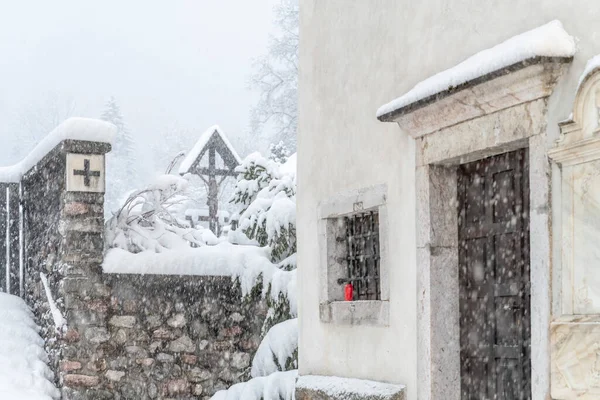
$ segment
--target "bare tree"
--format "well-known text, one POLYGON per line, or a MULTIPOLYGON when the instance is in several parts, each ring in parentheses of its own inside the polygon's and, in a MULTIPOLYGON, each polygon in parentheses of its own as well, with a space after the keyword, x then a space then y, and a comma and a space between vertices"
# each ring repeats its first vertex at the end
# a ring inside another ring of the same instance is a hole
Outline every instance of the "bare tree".
POLYGON ((254 72, 251 76, 251 87, 257 90, 260 95, 258 102, 251 112, 251 126, 252 132, 255 137, 265 133, 268 128, 272 130, 272 142, 283 141, 291 150, 296 148, 297 117, 298 57, 299 37, 299 11, 298 0, 283 0, 274 8, 275 20, 279 33, 271 36, 267 54, 257 59, 254 64, 254 72))

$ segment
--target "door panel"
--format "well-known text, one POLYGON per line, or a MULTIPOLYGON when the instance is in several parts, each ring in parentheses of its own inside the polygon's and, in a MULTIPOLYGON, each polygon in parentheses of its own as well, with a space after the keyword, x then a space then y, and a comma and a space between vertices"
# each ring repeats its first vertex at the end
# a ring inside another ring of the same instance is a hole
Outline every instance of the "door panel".
POLYGON ((529 214, 529 191, 527 150, 519 150, 460 166, 458 173, 459 221, 460 330, 461 334, 461 390, 463 399, 527 400, 531 398, 530 381, 530 327, 529 214))

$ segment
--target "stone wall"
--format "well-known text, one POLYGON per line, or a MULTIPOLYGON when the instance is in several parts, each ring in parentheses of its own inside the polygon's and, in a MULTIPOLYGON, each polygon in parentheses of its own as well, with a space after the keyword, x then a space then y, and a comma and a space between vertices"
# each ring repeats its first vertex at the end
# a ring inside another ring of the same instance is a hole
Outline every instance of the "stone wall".
POLYGON ((228 277, 105 275, 107 284, 112 287, 110 302, 107 306, 107 322, 106 331, 99 331, 94 340, 103 344, 97 351, 99 366, 102 370, 101 386, 113 393, 115 399, 196 398, 208 399, 214 392, 249 378, 251 360, 260 342, 260 333, 266 314, 266 304, 258 298, 242 299, 241 288, 228 277))
MULTIPOLYGON (((57 340, 55 326, 49 309, 49 305, 45 291, 41 282, 40 271, 48 276, 49 282, 53 287, 62 277, 61 268, 57 267, 59 263, 58 256, 62 248, 62 237, 56 230, 61 216, 65 169, 64 156, 60 148, 56 148, 39 163, 38 167, 28 173, 22 181, 23 195, 22 199, 23 207, 23 240, 25 244, 23 258, 24 272, 23 276, 25 300, 34 312, 38 324, 41 328, 40 335, 46 339, 46 348, 50 356, 50 368, 56 371, 60 355, 60 347, 57 340)), ((62 302, 62 298, 57 297, 55 300, 62 302)), ((57 289, 52 292, 57 294, 57 289)))
POLYGON ((266 304, 259 295, 242 298, 241 287, 229 277, 96 274, 102 280, 68 278, 65 293, 69 329, 64 339, 65 343, 59 368, 62 379, 64 399, 208 399, 217 391, 239 382, 249 379, 250 363, 260 343, 260 335, 267 312, 266 304))

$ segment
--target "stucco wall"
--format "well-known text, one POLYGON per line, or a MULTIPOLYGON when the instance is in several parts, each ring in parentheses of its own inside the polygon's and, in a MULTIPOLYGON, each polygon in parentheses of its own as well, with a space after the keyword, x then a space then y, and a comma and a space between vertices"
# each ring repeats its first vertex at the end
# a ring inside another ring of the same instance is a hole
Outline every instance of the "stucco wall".
POLYGON ((300 77, 299 83, 298 238, 300 318, 300 374, 334 375, 381 380, 408 385, 408 400, 417 399, 417 309, 415 243, 415 166, 413 141, 395 125, 377 122, 375 112, 380 105, 404 93, 418 82, 514 35, 556 19, 561 20, 569 33, 578 37, 580 50, 567 73, 557 86, 548 106, 548 146, 558 135, 557 122, 566 118, 571 110, 578 80, 587 60, 600 52, 600 29, 596 28, 600 10, 594 1, 517 1, 495 2, 424 0, 420 2, 389 0, 350 2, 343 0, 301 0, 300 77), (360 188, 381 183, 388 184, 390 255, 392 262, 390 274, 390 327, 364 327, 324 324, 319 321, 317 215, 318 204, 344 190, 360 188))

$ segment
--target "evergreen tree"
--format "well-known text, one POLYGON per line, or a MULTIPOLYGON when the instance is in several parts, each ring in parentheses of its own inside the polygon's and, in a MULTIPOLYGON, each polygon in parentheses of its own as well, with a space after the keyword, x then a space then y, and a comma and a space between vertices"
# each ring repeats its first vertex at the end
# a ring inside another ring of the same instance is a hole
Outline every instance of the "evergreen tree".
POLYGON ((280 164, 284 164, 288 159, 290 155, 290 151, 283 141, 281 141, 277 144, 273 143, 270 146, 270 154, 269 158, 274 161, 280 164))
POLYGON ((121 206, 120 202, 126 198, 129 191, 138 184, 137 158, 135 153, 135 143, 131 134, 127 128, 119 107, 114 97, 111 97, 106 104, 105 109, 100 118, 117 126, 116 136, 113 143, 111 152, 107 155, 106 166, 107 175, 106 186, 106 210, 108 215, 117 210, 121 206))
POLYGON ((259 153, 255 152, 246 157, 240 166, 236 168, 238 179, 232 198, 230 202, 240 207, 238 229, 245 234, 247 238, 256 240, 260 246, 269 246, 271 253, 271 261, 277 263, 284 269, 295 269, 295 260, 292 264, 288 258, 296 252, 296 220, 295 216, 296 200, 296 189, 295 176, 280 171, 280 164, 272 160, 268 160, 259 153))

